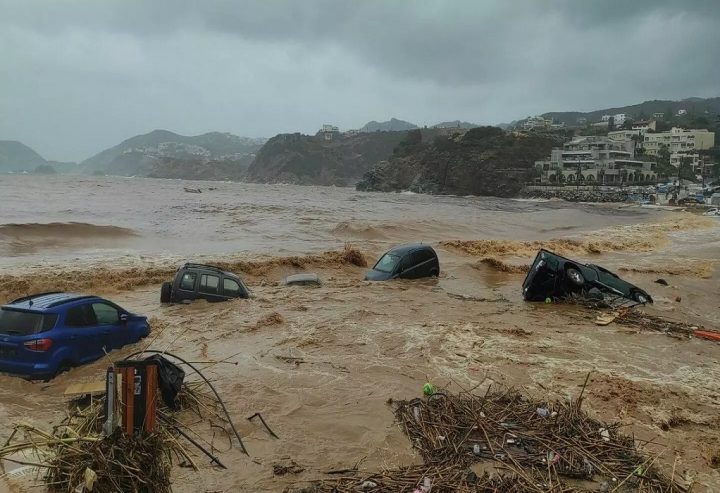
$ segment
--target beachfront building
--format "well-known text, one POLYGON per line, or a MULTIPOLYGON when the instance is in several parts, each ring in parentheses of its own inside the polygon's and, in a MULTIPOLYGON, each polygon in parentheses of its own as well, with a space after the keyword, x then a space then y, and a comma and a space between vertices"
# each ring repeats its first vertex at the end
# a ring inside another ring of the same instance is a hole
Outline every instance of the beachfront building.
POLYGON ((713 164, 709 158, 705 156, 701 156, 698 152, 675 152, 670 154, 670 164, 679 168, 681 164, 688 164, 696 174, 700 174, 704 175, 711 171, 713 164))
POLYGON ((621 141, 632 140, 634 136, 640 136, 640 130, 618 130, 616 131, 612 131, 608 132, 608 138, 617 141, 621 141))
POLYGON ((556 183, 575 184, 597 184, 610 185, 652 183, 657 180, 656 163, 635 160, 634 155, 635 146, 632 140, 619 140, 601 136, 584 136, 575 139, 567 143, 561 148, 552 149, 549 159, 534 163, 541 174, 540 182, 550 184, 556 183))
POLYGON ((669 131, 656 133, 644 133, 643 146, 646 154, 657 156, 660 149, 665 145, 671 153, 692 153, 699 150, 705 150, 714 146, 715 142, 715 134, 705 129, 694 129, 686 130, 682 128, 674 127, 669 131))

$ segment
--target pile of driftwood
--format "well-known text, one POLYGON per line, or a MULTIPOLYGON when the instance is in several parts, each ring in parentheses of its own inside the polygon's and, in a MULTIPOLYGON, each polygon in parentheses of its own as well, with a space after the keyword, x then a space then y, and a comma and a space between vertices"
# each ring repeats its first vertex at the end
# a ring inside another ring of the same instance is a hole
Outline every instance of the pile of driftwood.
POLYGON ((75 405, 64 420, 49 433, 24 423, 17 425, 4 446, 0 448, 0 457, 11 462, 33 466, 44 472, 41 477, 52 491, 72 493, 77 492, 150 492, 167 493, 171 491, 170 474, 174 462, 198 470, 198 456, 207 456, 211 463, 224 467, 215 455, 215 447, 180 422, 179 416, 196 415, 210 422, 215 430, 223 430, 227 435, 227 441, 232 443, 232 424, 222 408, 221 403, 215 396, 203 391, 200 383, 186 381, 177 397, 178 404, 173 410, 158 402, 157 423, 153 432, 130 436, 123 434, 119 428, 109 436, 102 435, 105 397, 96 399, 86 406, 75 405))
POLYGON ((300 490, 309 493, 331 492, 344 493, 361 491, 374 492, 478 492, 553 493, 601 491, 656 493, 680 493, 689 491, 680 477, 664 475, 656 465, 657 458, 643 454, 634 439, 620 433, 618 424, 606 424, 592 418, 581 410, 582 396, 576 400, 549 403, 532 399, 512 389, 491 388, 483 395, 475 395, 469 392, 451 395, 438 391, 428 398, 396 403, 395 414, 397 420, 424 462, 420 465, 373 474, 357 475, 322 481, 300 490), (477 464, 489 465, 493 471, 477 470, 477 464))

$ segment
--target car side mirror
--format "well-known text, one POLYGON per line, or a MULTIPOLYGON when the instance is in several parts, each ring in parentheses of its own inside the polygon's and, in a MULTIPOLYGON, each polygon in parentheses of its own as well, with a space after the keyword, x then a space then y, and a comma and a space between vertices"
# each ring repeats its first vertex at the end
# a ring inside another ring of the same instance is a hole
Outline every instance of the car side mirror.
POLYGON ((129 318, 127 313, 122 313, 119 318, 121 323, 126 324, 129 318))

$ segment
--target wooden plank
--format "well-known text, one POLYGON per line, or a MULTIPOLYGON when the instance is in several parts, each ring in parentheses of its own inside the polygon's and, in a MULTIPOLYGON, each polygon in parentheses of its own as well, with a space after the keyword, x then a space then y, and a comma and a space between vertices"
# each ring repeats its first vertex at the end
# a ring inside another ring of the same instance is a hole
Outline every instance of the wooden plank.
POLYGON ((106 391, 106 381, 99 381, 97 382, 79 383, 75 383, 70 385, 65 389, 64 394, 66 396, 73 396, 91 394, 91 395, 105 393, 106 391))

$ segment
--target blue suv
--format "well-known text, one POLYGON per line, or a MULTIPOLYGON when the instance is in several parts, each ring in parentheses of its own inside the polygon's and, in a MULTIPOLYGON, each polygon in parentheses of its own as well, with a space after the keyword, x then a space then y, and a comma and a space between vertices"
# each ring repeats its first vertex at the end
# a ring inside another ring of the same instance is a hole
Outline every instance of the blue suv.
POLYGON ((57 292, 51 292, 20 298, 0 308, 0 371, 22 375, 35 379, 48 379, 73 366, 84 364, 102 357, 107 352, 135 342, 147 336, 150 330, 147 317, 133 314, 113 303, 100 297, 57 292))

